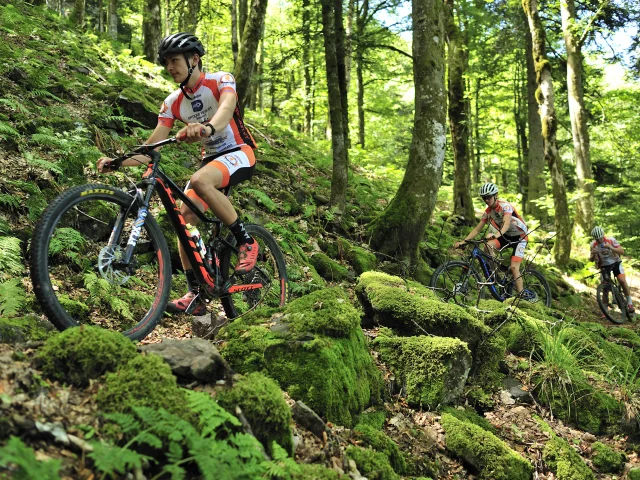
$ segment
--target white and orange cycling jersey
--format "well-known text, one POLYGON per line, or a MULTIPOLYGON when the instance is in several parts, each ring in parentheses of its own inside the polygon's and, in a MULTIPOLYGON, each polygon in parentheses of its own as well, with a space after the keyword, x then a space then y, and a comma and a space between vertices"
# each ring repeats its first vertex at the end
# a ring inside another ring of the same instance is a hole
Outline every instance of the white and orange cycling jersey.
MULTIPOLYGON (((168 127, 172 127, 176 119, 188 124, 193 123, 207 123, 218 110, 221 94, 225 92, 231 92, 236 96, 236 83, 232 74, 225 72, 218 72, 214 73, 202 73, 193 89, 185 88, 193 99, 189 100, 185 97, 183 92, 179 89, 170 94, 162 104, 157 123, 168 127)), ((242 120, 238 106, 236 106, 233 117, 227 126, 209 137, 203 142, 203 156, 215 155, 232 150, 236 150, 246 145, 255 149, 255 142, 242 120)))
POLYGON ((599 257, 602 266, 612 265, 622 260, 619 254, 606 247, 605 245, 608 245, 614 248, 618 248, 621 246, 614 237, 608 237, 604 236, 599 243, 596 239, 590 243, 591 250, 595 250, 596 253, 599 257))
POLYGON ((501 231, 504 224, 504 218, 505 214, 511 214, 510 224, 508 230, 503 234, 512 237, 519 237, 525 240, 527 239, 528 231, 527 226, 523 219, 517 212, 515 208, 507 201, 496 199, 496 202, 493 208, 487 207, 480 221, 484 223, 490 222, 493 227, 500 231, 501 231))

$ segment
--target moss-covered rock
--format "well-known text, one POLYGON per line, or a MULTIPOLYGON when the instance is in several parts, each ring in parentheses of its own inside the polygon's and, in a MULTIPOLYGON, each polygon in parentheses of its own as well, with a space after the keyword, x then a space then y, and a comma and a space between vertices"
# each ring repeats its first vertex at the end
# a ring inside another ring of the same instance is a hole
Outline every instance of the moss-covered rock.
POLYGON ((634 331, 630 329, 624 328, 612 328, 607 331, 608 337, 610 340, 618 342, 627 344, 637 351, 640 351, 640 336, 634 331))
POLYGON ((525 314, 519 314, 515 316, 500 330, 500 333, 506 341, 506 350, 516 355, 523 356, 528 356, 533 352, 537 352, 541 344, 540 332, 546 330, 544 323, 525 314))
POLYGON ((163 408, 167 411, 188 419, 189 414, 185 407, 187 399, 183 389, 179 388, 170 367, 159 355, 136 355, 133 359, 112 373, 107 374, 105 382, 95 398, 101 411, 129 413, 134 406, 144 406, 156 409, 163 408))
POLYGON ((287 305, 283 311, 262 309, 234 321, 221 332, 221 338, 226 339, 221 352, 235 371, 242 373, 261 371, 277 381, 295 400, 301 400, 316 412, 332 422, 353 427, 355 417, 367 406, 380 401, 383 387, 382 377, 371 356, 359 323, 359 313, 351 304, 342 289, 324 289, 300 298, 287 305))
POLYGON ((348 278, 349 274, 348 270, 337 262, 333 260, 323 253, 315 253, 310 259, 311 263, 321 277, 329 281, 338 282, 348 278))
POLYGON ((299 471, 295 472, 291 472, 291 480, 307 480, 311 479, 318 480, 349 480, 350 477, 343 475, 332 469, 327 468, 322 465, 310 464, 298 464, 299 471))
POLYGON ((358 424, 354 429, 354 433, 364 446, 368 446, 379 452, 384 454, 387 458, 394 471, 399 474, 405 474, 407 468, 405 459, 396 443, 384 433, 371 426, 363 424, 358 424))
POLYGON ((30 341, 40 341, 45 340, 55 334, 57 331, 53 325, 48 322, 42 320, 35 315, 27 315, 22 317, 10 318, 0 317, 0 343, 5 343, 12 344, 30 341))
POLYGON ((83 387, 89 384, 89 380, 95 379, 108 372, 112 371, 131 360, 137 355, 135 346, 131 341, 120 333, 91 326, 81 326, 68 329, 48 339, 43 347, 39 349, 36 358, 36 364, 47 378, 83 387))
POLYGON ((529 461, 522 457, 505 443, 493 434, 474 424, 460 420, 445 412, 440 419, 446 435, 447 449, 451 451, 479 471, 479 479, 496 480, 528 480, 532 478, 533 468, 529 461))
POLYGON ((628 473, 628 477, 627 475, 628 480, 640 480, 640 468, 632 468, 628 473))
POLYGON ((434 408, 442 404, 449 404, 455 402, 461 394, 471 366, 471 355, 466 344, 459 339, 443 337, 429 337, 425 336, 411 337, 388 337, 381 335, 376 338, 373 343, 375 349, 379 351, 381 358, 391 369, 402 385, 402 390, 406 392, 407 402, 415 406, 434 408))
POLYGON ((358 418, 357 423, 361 425, 367 425, 372 427, 377 430, 381 430, 384 426, 386 418, 386 412, 382 409, 378 409, 380 410, 375 410, 363 412, 358 418))
POLYGON ((621 453, 601 442, 598 441, 593 443, 592 448, 593 453, 592 456, 593 465, 598 468, 599 471, 606 473, 616 473, 621 472, 624 467, 625 456, 621 453))
POLYGON ((543 451, 543 459, 551 471, 556 474, 558 480, 595 480, 595 476, 579 455, 565 440, 555 437, 547 442, 543 451))
POLYGON ((485 339, 476 349, 474 353, 474 364, 469 379, 469 384, 478 386, 487 391, 494 392, 501 388, 504 375, 499 370, 499 363, 504 359, 506 348, 506 342, 504 338, 495 335, 485 339))
POLYGON ((321 242, 320 245, 329 257, 346 260, 352 267, 358 276, 364 272, 374 270, 377 263, 376 255, 362 248, 354 245, 342 238, 338 238, 336 241, 326 242, 321 242))
POLYGON ((290 424, 292 420, 291 410, 285 400, 281 390, 273 380, 257 372, 243 377, 235 383, 232 389, 223 390, 218 393, 216 400, 228 411, 234 415, 236 404, 240 407, 252 428, 252 432, 263 445, 268 454, 272 455, 272 443, 276 442, 291 455, 293 454, 293 439, 290 424))
POLYGON ((495 428, 487 419, 481 416, 473 409, 460 407, 456 408, 450 407, 445 407, 442 411, 442 413, 446 413, 453 416, 461 421, 468 422, 473 424, 492 434, 496 434, 497 432, 495 428))
POLYGON ((354 460, 360 473, 370 480, 399 480, 400 476, 394 472, 387 458, 384 454, 368 448, 367 449, 353 446, 349 446, 346 450, 346 456, 354 460))
POLYGON ((426 333, 444 337, 456 337, 468 343, 472 351, 482 336, 490 330, 481 321, 467 313, 464 309, 456 305, 443 303, 434 299, 431 293, 427 295, 419 291, 409 291, 403 283, 399 284, 393 277, 375 272, 367 272, 361 276, 356 291, 365 311, 365 315, 380 325, 393 328, 401 333, 412 335, 418 335, 426 333))

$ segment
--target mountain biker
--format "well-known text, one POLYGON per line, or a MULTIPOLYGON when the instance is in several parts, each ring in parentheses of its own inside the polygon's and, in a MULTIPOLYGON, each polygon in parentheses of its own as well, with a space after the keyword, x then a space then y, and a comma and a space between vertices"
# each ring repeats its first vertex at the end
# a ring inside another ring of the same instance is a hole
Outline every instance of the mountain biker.
MULTIPOLYGON (((203 144, 201 166, 191 177, 185 189, 186 194, 203 212, 209 208, 229 228, 236 238, 239 250, 235 272, 241 274, 246 273, 254 267, 258 254, 258 244, 246 231, 228 197, 218 189, 237 184, 252 177, 255 169, 255 142, 243 123, 237 103, 236 84, 233 75, 227 72, 203 73, 201 57, 205 54, 203 45, 194 34, 182 32, 163 37, 158 49, 158 60, 179 86, 164 101, 160 109, 157 126, 147 140, 148 144, 167 139, 176 118, 186 124, 176 135, 177 140, 188 143, 199 142, 203 144)), ((195 275, 182 245, 179 243, 180 258, 185 271, 189 291, 181 298, 169 302, 166 310, 172 313, 182 313, 195 301, 194 315, 206 314, 206 305, 198 295, 195 275)), ((185 222, 194 226, 199 222, 198 218, 184 203, 180 209, 185 222)), ((148 157, 138 155, 124 161, 122 165, 129 166, 149 163, 148 157)), ((98 172, 108 172, 111 158, 103 157, 97 161, 98 172)))
POLYGON ((488 244, 494 248, 499 249, 507 245, 514 245, 511 259, 510 268, 516 291, 526 300, 534 300, 535 293, 527 290, 523 291, 523 281, 520 275, 520 267, 528 240, 528 229, 523 219, 509 202, 498 199, 498 187, 493 183, 489 182, 482 185, 479 190, 479 194, 487 206, 486 210, 477 226, 461 241, 455 243, 454 248, 460 248, 465 241, 476 237, 488 222, 498 231, 498 234, 490 234, 488 244))
POLYGON ((610 267, 615 276, 617 277, 627 299, 627 309, 632 315, 635 311, 623 268, 621 264, 621 259, 620 255, 624 254, 624 250, 614 237, 606 237, 603 228, 599 226, 596 226, 592 229, 591 234, 594 240, 590 243, 590 261, 595 261, 597 268, 610 267))

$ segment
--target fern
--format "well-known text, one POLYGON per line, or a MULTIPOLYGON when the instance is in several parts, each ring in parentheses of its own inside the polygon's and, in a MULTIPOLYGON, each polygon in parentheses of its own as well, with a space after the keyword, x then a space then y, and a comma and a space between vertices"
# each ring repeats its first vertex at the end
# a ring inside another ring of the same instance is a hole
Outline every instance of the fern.
POLYGON ((267 194, 262 191, 255 189, 250 188, 246 188, 242 192, 252 197, 258 201, 258 203, 262 204, 269 212, 273 213, 277 211, 277 206, 275 202, 269 198, 267 194))
POLYGON ((31 91, 32 95, 38 98, 50 98, 62 103, 63 102, 65 102, 60 98, 48 91, 43 89, 35 89, 31 91))
POLYGON ((20 135, 18 131, 10 125, 8 123, 0 121, 0 137, 4 139, 8 137, 17 137, 20 135))
POLYGON ((62 169, 57 165, 47 160, 42 159, 31 154, 27 152, 24 155, 27 160, 27 162, 30 166, 39 168, 59 176, 63 175, 62 169))
POLYGON ((124 474, 136 468, 141 469, 143 464, 148 461, 154 462, 153 458, 139 453, 126 447, 121 447, 113 445, 109 445, 98 442, 92 442, 93 451, 87 455, 94 460, 96 469, 114 478, 116 473, 124 474))
POLYGON ((72 228, 64 227, 56 230, 50 241, 49 248, 49 255, 57 255, 66 252, 66 256, 70 258, 70 253, 79 253, 84 248, 86 241, 80 232, 72 228))
POLYGON ((105 116, 105 121, 109 122, 113 121, 114 122, 118 122, 124 124, 129 123, 133 123, 138 125, 139 126, 144 126, 142 123, 132 118, 126 116, 118 115, 110 115, 106 117, 105 116))
POLYGON ((37 460, 32 449, 28 447, 17 437, 12 436, 4 447, 0 447, 0 471, 10 466, 13 470, 11 478, 15 480, 28 480, 32 479, 47 480, 56 480, 60 478, 59 473, 61 466, 61 460, 53 460, 42 462, 37 460))
POLYGON ((6 105, 10 108, 20 113, 26 114, 30 114, 31 113, 29 109, 21 103, 18 101, 14 99, 2 98, 4 99, 0 99, 0 104, 2 104, 6 105))
POLYGON ((0 194, 0 204, 5 205, 16 210, 17 210, 21 207, 22 203, 20 199, 14 195, 8 194, 0 194))
POLYGON ((0 235, 6 235, 10 233, 11 229, 11 227, 7 221, 4 217, 0 216, 0 235))
POLYGON ((189 391, 187 394, 189 408, 199 415, 202 436, 204 437, 212 435, 217 432, 220 426, 227 424, 230 426, 240 426, 241 424, 237 418, 225 410, 216 402, 215 402, 206 394, 198 392, 189 391))
POLYGON ((15 317, 25 304, 26 302, 26 296, 21 284, 20 279, 12 279, 0 284, 0 317, 15 317))
POLYGON ((4 272, 10 275, 16 275, 21 274, 24 269, 21 256, 21 247, 20 249, 21 240, 15 237, 0 237, 0 273, 4 272))

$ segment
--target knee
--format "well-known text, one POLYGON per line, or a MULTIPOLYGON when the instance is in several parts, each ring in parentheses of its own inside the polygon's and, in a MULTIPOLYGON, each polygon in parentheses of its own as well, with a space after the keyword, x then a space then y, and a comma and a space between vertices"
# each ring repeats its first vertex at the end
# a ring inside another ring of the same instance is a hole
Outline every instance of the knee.
POLYGON ((216 175, 212 175, 209 169, 201 169, 193 174, 190 180, 190 184, 192 188, 197 192, 195 193, 200 193, 204 189, 208 187, 218 188, 221 182, 216 175))

